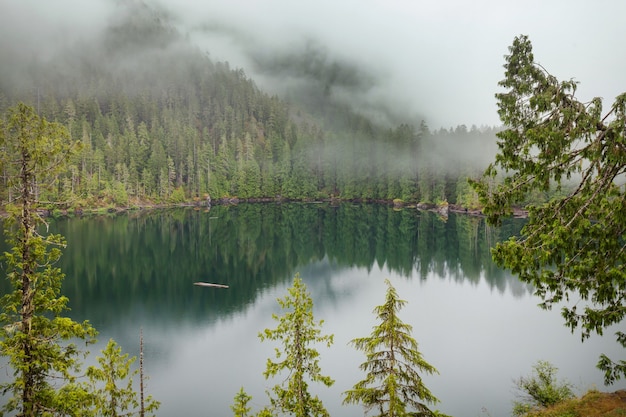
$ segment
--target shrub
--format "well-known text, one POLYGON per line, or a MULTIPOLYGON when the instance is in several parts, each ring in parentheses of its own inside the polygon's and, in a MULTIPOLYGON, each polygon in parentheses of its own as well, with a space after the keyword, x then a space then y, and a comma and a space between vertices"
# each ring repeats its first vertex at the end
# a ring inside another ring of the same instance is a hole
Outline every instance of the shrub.
POLYGON ((184 190, 182 186, 175 188, 169 198, 170 203, 184 203, 186 200, 185 194, 184 190))
POLYGON ((558 382, 556 378, 557 368, 547 361, 538 361, 533 367, 533 372, 531 376, 525 377, 521 377, 514 382, 516 387, 520 392, 521 401, 513 401, 513 416, 520 416, 535 410, 547 407, 561 402, 574 397, 573 386, 567 382, 558 382))

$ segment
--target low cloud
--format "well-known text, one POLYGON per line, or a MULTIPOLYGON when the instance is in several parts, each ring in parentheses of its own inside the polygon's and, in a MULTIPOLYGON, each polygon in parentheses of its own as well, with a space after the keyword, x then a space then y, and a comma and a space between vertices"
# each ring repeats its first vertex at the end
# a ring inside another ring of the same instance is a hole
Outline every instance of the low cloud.
POLYGON ((288 98, 307 93, 312 99, 329 98, 348 105, 382 122, 395 123, 402 121, 417 123, 424 118, 431 127, 450 127, 458 125, 495 125, 499 124, 494 98, 508 46, 515 35, 528 34, 535 47, 535 56, 550 72, 562 79, 575 78, 580 81, 579 96, 585 100, 597 95, 609 102, 623 90, 623 75, 626 71, 626 57, 614 51, 614 46, 626 43, 621 17, 626 13, 626 3, 613 0, 592 2, 559 0, 548 3, 538 0, 527 2, 480 0, 473 2, 454 0, 426 3, 409 0, 389 0, 302 1, 272 0, 257 2, 241 0, 158 0, 59 0, 51 3, 34 0, 0 0, 0 87, 4 90, 33 88, 44 74, 61 79, 69 74, 79 77, 95 70, 122 71, 162 69, 167 77, 166 64, 184 60, 190 50, 207 54, 215 61, 229 61, 232 67, 240 67, 264 89, 288 98), (129 32, 124 29, 143 25, 144 32, 129 32), (589 16, 601 16, 597 25, 590 21, 589 16))

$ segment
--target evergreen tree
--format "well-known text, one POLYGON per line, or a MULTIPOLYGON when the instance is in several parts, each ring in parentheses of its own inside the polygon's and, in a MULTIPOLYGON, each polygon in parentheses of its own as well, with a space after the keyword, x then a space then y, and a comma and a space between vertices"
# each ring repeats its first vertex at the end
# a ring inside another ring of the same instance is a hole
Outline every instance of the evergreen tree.
POLYGON ((252 409, 248 406, 248 402, 253 398, 245 392, 243 387, 241 387, 239 392, 235 396, 233 405, 230 407, 234 414, 234 417, 247 417, 252 409))
POLYGON ((264 375, 266 379, 273 377, 284 371, 288 371, 288 375, 284 382, 273 387, 273 396, 269 393, 272 406, 282 411, 299 417, 320 416, 329 416, 320 399, 309 392, 307 380, 314 382, 320 382, 326 386, 330 386, 335 382, 330 377, 322 375, 319 363, 319 353, 312 344, 323 343, 329 348, 333 341, 333 335, 321 335, 321 328, 323 321, 315 322, 313 314, 313 301, 297 273, 286 297, 277 300, 281 308, 286 311, 283 316, 272 315, 279 325, 274 329, 266 329, 258 335, 261 340, 281 341, 282 349, 276 348, 276 362, 271 359, 267 360, 266 368, 264 375))
MULTIPOLYGON (((78 323, 62 315, 67 309, 68 299, 59 293, 64 275, 56 265, 66 241, 59 235, 42 235, 39 230, 44 222, 38 212, 38 195, 55 185, 57 176, 63 172, 70 157, 79 146, 68 138, 68 133, 62 125, 48 122, 37 115, 31 107, 20 104, 8 111, 7 126, 0 126, 0 162, 3 171, 8 173, 7 185, 14 190, 14 202, 7 206, 6 234, 12 249, 4 255, 8 273, 7 277, 13 289, 0 300, 2 307, 0 314, 0 355, 4 356, 13 372, 13 380, 0 385, 0 392, 12 395, 0 410, 24 417, 47 415, 68 415, 85 416, 98 415, 117 416, 117 407, 124 408, 135 395, 130 381, 126 389, 116 389, 115 380, 126 378, 131 361, 126 362, 127 355, 120 355, 121 349, 111 340, 104 353, 104 359, 99 359, 104 368, 100 371, 90 368, 87 373, 93 381, 105 381, 105 386, 101 391, 96 386, 78 382, 77 376, 81 374, 80 356, 88 354, 79 350, 75 343, 79 339, 92 343, 97 332, 88 322, 78 323)), ((149 397, 147 410, 154 410, 159 405, 149 397)))
MULTIPOLYGON (((558 192, 558 196, 528 206, 529 218, 521 236, 498 244, 493 253, 496 263, 512 270, 522 281, 532 284, 543 301, 541 306, 548 309, 573 296, 581 301, 561 309, 566 324, 572 330, 581 327, 583 340, 595 332, 601 335, 604 329, 622 322, 626 316, 626 252, 624 248, 624 232, 626 228, 626 192, 622 182, 626 166, 626 93, 617 96, 609 111, 603 114, 601 98, 596 98, 585 104, 575 97, 577 84, 574 80, 560 81, 535 61, 530 40, 525 35, 514 38, 505 63, 505 78, 498 84, 507 91, 496 94, 500 117, 507 128, 497 134, 499 151, 494 165, 488 167, 482 179, 473 183, 489 221, 496 224, 511 213, 512 206, 522 204, 534 193, 558 192), (496 166, 508 176, 498 184, 494 181, 498 174, 496 166), (564 187, 570 180, 576 184, 573 188, 564 187)), ((626 375, 626 360, 614 361, 602 354, 597 366, 605 372, 605 383, 611 383, 626 375)), ((626 333, 621 331, 616 333, 618 343, 626 348, 626 333)))
POLYGON ((78 323, 63 315, 68 299, 59 293, 64 275, 55 265, 61 255, 61 249, 66 244, 60 235, 41 235, 38 230, 43 221, 37 211, 37 194, 49 186, 64 167, 70 155, 75 148, 65 128, 57 123, 50 123, 38 116, 32 108, 21 103, 9 110, 6 126, 0 126, 1 161, 4 170, 11 173, 8 184, 15 191, 13 204, 8 206, 9 217, 6 222, 6 233, 12 251, 4 254, 8 278, 13 290, 2 297, 0 319, 0 354, 6 358, 13 373, 13 379, 0 385, 0 391, 12 394, 0 411, 31 417, 58 412, 86 395, 84 388, 74 383, 80 352, 74 342, 80 339, 91 341, 96 332, 88 322, 78 323))
POLYGON ((366 361, 360 365, 360 369, 367 372, 365 379, 361 380, 350 390, 344 392, 344 404, 363 404, 367 412, 377 408, 377 417, 400 417, 412 415, 426 416, 437 415, 423 403, 435 403, 439 401, 425 386, 419 372, 430 374, 438 373, 436 369, 422 358, 417 342, 411 336, 412 327, 399 319, 398 312, 407 302, 399 299, 395 289, 387 279, 386 303, 373 309, 380 321, 369 337, 353 339, 350 343, 366 354, 366 361))
POLYGON ((127 416, 139 414, 143 416, 146 412, 150 413, 157 410, 160 404, 149 395, 144 404, 140 404, 137 398, 137 393, 133 388, 133 377, 138 374, 139 370, 131 371, 131 366, 136 358, 129 358, 128 354, 122 354, 122 349, 112 338, 102 352, 102 356, 97 358, 100 367, 90 366, 86 372, 92 385, 91 389, 94 394, 94 410, 97 415, 111 417, 127 416), (126 385, 118 386, 124 381, 126 385), (142 412, 137 411, 139 407, 142 412))
POLYGON ((231 182, 233 175, 234 168, 236 165, 233 153, 228 149, 228 145, 225 138, 223 138, 218 151, 214 177, 213 176, 215 184, 211 184, 211 193, 217 197, 222 197, 231 195, 231 182))

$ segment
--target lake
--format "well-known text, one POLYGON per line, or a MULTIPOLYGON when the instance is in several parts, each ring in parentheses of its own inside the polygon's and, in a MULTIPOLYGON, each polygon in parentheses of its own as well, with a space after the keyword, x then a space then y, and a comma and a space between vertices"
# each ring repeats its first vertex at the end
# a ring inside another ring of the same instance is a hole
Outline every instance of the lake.
POLYGON ((77 320, 89 319, 100 332, 95 353, 112 337, 133 355, 138 355, 140 328, 144 335, 146 391, 162 402, 158 416, 232 416, 233 398, 242 385, 250 396, 254 413, 268 402, 265 393, 275 382, 263 379, 266 359, 273 355, 274 344, 259 341, 257 334, 264 329, 276 327, 271 314, 281 312, 275 299, 284 296, 296 272, 302 277, 313 298, 315 318, 324 320, 323 332, 335 334, 332 348, 319 347, 322 371, 336 380, 332 388, 314 387, 332 416, 363 416, 361 406, 341 406, 341 394, 365 376, 358 368, 365 356, 348 345, 352 338, 368 336, 376 322, 372 310, 384 302, 386 277, 408 303, 399 316, 410 325, 425 360, 437 368, 440 374, 424 377, 425 384, 442 402, 433 408, 454 416, 508 416, 515 396, 513 379, 529 374, 537 360, 547 360, 559 368, 559 377, 571 381, 581 393, 592 387, 611 390, 625 387, 625 383, 605 388, 595 364, 601 352, 617 358, 624 354, 610 332, 581 343, 579 333, 569 333, 558 310, 542 311, 530 288, 491 263, 489 249, 495 242, 518 232, 524 222, 515 219, 499 229, 487 226, 481 218, 451 214, 447 219, 412 209, 395 210, 385 205, 329 204, 242 204, 199 209, 190 208, 51 220, 51 231, 65 235, 68 245, 60 264, 66 276, 62 292, 70 298, 71 316, 77 320), (228 289, 194 287, 196 280, 226 284, 228 289))

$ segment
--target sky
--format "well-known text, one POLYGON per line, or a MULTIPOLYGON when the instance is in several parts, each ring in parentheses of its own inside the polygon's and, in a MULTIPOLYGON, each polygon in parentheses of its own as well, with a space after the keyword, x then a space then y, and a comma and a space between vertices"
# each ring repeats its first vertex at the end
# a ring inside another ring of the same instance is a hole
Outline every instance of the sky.
POLYGON ((574 79, 580 82, 577 97, 586 101, 595 96, 603 97, 607 109, 616 95, 626 91, 626 3, 622 0, 530 0, 526 1, 492 0, 319 0, 57 0, 0 0, 0 78, 9 74, 16 80, 27 64, 80 50, 74 45, 94 43, 119 20, 137 12, 140 2, 160 12, 160 16, 178 29, 186 42, 191 42, 216 61, 227 61, 233 66, 241 68, 266 91, 288 97, 304 85, 321 89, 365 112, 384 118, 391 114, 408 121, 424 119, 431 128, 465 125, 500 125, 494 95, 499 90, 498 81, 503 78, 504 56, 515 35, 526 34, 533 43, 535 59, 559 79, 574 79))

